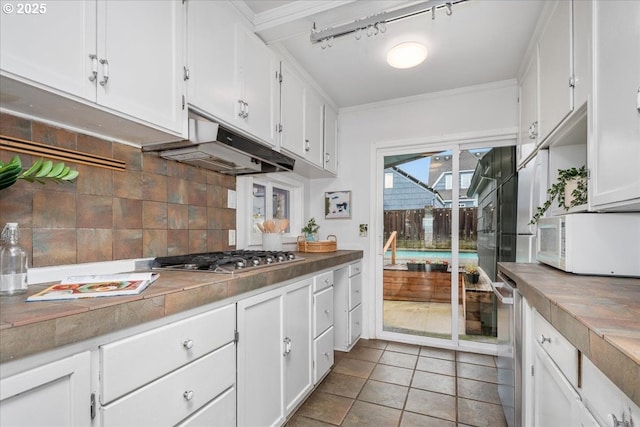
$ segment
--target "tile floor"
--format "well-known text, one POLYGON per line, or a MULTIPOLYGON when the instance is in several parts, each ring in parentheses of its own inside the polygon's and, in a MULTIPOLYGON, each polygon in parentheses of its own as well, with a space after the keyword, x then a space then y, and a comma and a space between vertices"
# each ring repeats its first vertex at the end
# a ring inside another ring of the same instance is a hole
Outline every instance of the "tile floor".
POLYGON ((497 390, 497 374, 494 356, 468 353, 376 340, 360 340, 350 353, 336 352, 334 368, 288 422, 287 427, 325 426, 428 427, 436 426, 449 427, 478 426, 506 427, 497 390))

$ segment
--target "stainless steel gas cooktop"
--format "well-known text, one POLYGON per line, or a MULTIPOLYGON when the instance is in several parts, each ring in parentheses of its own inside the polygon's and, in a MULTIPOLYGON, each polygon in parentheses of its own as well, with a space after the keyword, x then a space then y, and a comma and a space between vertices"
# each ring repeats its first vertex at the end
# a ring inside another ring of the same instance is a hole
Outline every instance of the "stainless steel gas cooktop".
POLYGON ((278 264, 289 263, 303 260, 303 258, 296 256, 293 252, 285 251, 241 250, 203 253, 176 256, 156 257, 151 268, 155 269, 166 270, 174 270, 202 272, 212 272, 228 274, 235 272, 246 271, 278 264))

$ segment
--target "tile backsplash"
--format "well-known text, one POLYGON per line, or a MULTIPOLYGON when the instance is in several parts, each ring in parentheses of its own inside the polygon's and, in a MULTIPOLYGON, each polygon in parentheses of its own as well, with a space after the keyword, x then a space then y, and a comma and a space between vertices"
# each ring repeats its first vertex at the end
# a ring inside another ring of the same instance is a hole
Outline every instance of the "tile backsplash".
MULTIPOLYGON (((20 180, 12 186, 0 191, 0 228, 7 222, 18 222, 21 230, 21 243, 30 254, 31 266, 38 267, 179 254, 230 249, 228 245, 228 232, 236 228, 236 209, 227 209, 227 189, 235 189, 235 177, 163 159, 152 153, 144 153, 138 148, 93 137, 0 112, 0 134, 126 161, 126 170, 122 172, 79 164, 68 164, 81 173, 73 183, 43 185, 20 180)), ((30 166, 37 158, 24 154, 7 151, 0 147, 0 159, 5 163, 18 153, 25 168, 30 166)))

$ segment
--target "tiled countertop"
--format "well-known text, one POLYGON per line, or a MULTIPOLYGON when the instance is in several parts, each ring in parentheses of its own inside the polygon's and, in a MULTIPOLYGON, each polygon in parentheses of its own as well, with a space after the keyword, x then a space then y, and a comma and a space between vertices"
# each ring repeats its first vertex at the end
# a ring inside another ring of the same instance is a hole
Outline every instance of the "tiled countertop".
POLYGON ((636 403, 640 406, 640 279, 611 277, 589 276, 570 274, 541 264, 501 263, 498 269, 515 281, 519 291, 537 311, 567 338, 573 345, 593 362, 601 371, 636 403))
POLYGON ((361 259, 364 252, 355 250, 341 250, 331 253, 300 253, 301 261, 230 275, 201 272, 162 271, 158 280, 137 296, 93 298, 69 301, 37 302, 25 302, 26 297, 39 291, 51 284, 31 285, 26 295, 0 298, 0 363, 6 362, 121 330, 212 303, 224 301, 235 302, 243 296, 278 283, 361 259))

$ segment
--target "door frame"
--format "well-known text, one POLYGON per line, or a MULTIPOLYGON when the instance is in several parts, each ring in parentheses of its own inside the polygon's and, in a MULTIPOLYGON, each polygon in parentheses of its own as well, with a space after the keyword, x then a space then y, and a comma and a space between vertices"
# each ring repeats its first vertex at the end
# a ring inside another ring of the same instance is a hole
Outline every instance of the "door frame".
MULTIPOLYGON (((370 253, 373 257, 375 290, 372 294, 369 306, 369 326, 376 339, 380 339, 441 348, 490 354, 497 354, 497 346, 493 344, 458 339, 458 304, 452 304, 452 315, 451 319, 452 331, 451 339, 428 337, 383 331, 383 273, 384 257, 382 250, 384 243, 383 223, 384 157, 390 155, 452 150, 453 170, 459 170, 459 154, 461 150, 516 145, 518 134, 518 128, 508 128, 412 139, 380 141, 372 143, 370 151, 370 163, 374 166, 370 170, 370 178, 376 190, 370 199, 370 223, 375 235, 370 241, 370 253)), ((452 205, 456 206, 459 199, 459 174, 453 174, 452 205)), ((457 275, 452 275, 452 302, 458 300, 457 275)), ((452 208, 452 230, 457 229, 459 220, 459 210, 452 208)), ((458 233, 452 233, 452 253, 458 253, 459 247, 458 233)), ((452 257, 452 270, 457 271, 459 263, 458 257, 452 257)))

